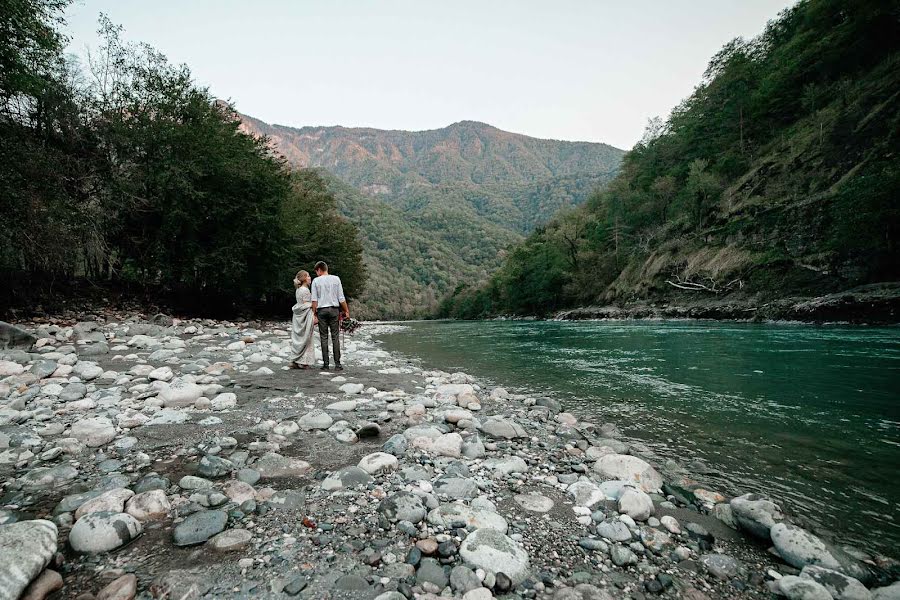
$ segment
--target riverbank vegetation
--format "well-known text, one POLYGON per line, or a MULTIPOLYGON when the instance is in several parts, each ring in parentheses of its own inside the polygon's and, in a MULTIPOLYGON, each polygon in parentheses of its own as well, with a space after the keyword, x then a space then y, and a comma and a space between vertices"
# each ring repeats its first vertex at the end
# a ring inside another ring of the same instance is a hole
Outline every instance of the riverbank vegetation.
POLYGON ((83 65, 63 52, 66 40, 60 32, 67 0, 10 0, 0 14, 0 215, 0 310, 44 303, 48 309, 75 284, 136 295, 182 309, 224 314, 241 310, 290 305, 294 272, 324 258, 342 275, 348 296, 361 293, 366 278, 356 227, 339 215, 335 198, 317 173, 291 170, 269 150, 266 140, 243 133, 233 106, 215 100, 207 90, 196 85, 187 66, 174 66, 150 46, 124 43, 121 29, 102 17, 100 25, 102 44, 83 65))
POLYGON ((652 120, 643 139, 625 157, 619 177, 580 208, 563 211, 514 249, 498 272, 478 285, 460 285, 441 305, 440 316, 475 318, 501 313, 542 314, 573 306, 628 303, 635 300, 668 302, 729 297, 758 301, 792 295, 819 295, 877 282, 900 280, 898 132, 900 128, 900 36, 897 1, 806 0, 784 11, 754 40, 734 39, 713 57, 697 89, 663 120, 652 120))

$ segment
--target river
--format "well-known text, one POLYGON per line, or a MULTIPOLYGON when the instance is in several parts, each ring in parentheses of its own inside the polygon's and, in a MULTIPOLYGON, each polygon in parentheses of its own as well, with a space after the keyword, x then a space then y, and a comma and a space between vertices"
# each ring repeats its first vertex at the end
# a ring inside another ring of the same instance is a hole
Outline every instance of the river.
POLYGON ((423 365, 450 371, 460 370, 507 387, 552 395, 582 417, 597 422, 615 422, 627 436, 638 439, 651 449, 660 465, 670 458, 685 466, 700 459, 709 469, 697 479, 729 495, 752 491, 772 496, 803 523, 865 549, 877 549, 897 559, 900 546, 900 328, 855 327, 677 321, 602 321, 580 322, 528 321, 492 321, 484 322, 417 322, 383 338, 385 348, 422 361, 423 365))

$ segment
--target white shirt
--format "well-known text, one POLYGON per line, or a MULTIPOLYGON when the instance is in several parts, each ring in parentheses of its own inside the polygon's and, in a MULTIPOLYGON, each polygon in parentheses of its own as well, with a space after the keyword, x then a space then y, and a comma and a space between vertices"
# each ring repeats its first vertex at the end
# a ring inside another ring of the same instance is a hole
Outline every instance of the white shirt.
POLYGON ((346 301, 339 276, 328 274, 326 275, 317 277, 313 280, 311 290, 312 300, 317 302, 317 308, 335 307, 339 307, 341 302, 346 301))

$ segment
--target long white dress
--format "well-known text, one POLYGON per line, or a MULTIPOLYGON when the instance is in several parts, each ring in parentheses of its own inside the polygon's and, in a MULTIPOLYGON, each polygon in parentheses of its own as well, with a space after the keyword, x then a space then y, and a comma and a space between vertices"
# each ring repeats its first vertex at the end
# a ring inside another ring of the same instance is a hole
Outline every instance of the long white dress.
POLYGON ((294 355, 290 360, 301 365, 315 365, 315 353, 313 333, 314 329, 314 317, 312 309, 312 296, 308 288, 304 285, 296 289, 296 303, 292 308, 293 312, 291 334, 291 348, 294 355))

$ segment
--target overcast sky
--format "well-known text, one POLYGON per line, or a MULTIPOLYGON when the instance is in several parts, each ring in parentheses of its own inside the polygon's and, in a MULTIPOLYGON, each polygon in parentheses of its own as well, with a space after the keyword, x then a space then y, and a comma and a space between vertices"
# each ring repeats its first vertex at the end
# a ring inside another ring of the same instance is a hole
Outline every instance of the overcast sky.
POLYGON ((768 21, 793 2, 785 0, 539 0, 301 0, 78 0, 67 12, 71 51, 83 55, 86 47, 96 47, 97 16, 102 11, 124 27, 127 40, 148 42, 175 62, 188 64, 197 81, 218 97, 232 99, 240 111, 272 123, 291 125, 340 125, 412 130, 435 129, 460 120, 479 120, 507 130, 544 138, 601 141, 627 149, 639 140, 649 117, 664 116, 696 86, 710 57, 732 37, 758 35, 768 21))

